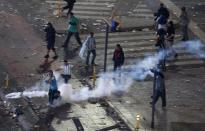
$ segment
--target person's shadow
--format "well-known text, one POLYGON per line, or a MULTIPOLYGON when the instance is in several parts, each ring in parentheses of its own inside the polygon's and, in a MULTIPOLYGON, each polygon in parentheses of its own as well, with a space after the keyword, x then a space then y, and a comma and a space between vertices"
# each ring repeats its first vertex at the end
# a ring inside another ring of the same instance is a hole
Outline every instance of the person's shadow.
POLYGON ((50 70, 51 68, 52 63, 55 61, 56 61, 56 59, 52 59, 50 62, 48 58, 45 58, 45 59, 42 64, 40 64, 38 69, 37 70, 38 73, 44 73, 50 70))

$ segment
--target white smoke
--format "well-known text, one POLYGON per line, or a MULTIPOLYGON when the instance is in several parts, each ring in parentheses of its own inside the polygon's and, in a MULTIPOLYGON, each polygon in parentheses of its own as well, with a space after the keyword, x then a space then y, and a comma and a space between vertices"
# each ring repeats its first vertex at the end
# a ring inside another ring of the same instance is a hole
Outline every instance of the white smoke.
POLYGON ((181 44, 187 51, 188 52, 192 54, 194 54, 198 56, 200 58, 205 59, 205 44, 203 43, 201 42, 203 41, 197 40, 195 41, 190 41, 182 42, 182 44, 181 44))

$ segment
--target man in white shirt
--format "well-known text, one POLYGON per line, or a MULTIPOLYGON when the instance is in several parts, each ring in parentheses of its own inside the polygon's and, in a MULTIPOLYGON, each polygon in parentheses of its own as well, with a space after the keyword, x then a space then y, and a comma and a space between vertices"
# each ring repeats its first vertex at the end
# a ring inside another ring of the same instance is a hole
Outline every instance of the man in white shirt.
POLYGON ((63 68, 63 72, 62 77, 64 78, 64 82, 67 83, 68 83, 68 82, 71 77, 71 67, 72 69, 73 65, 69 64, 67 60, 64 60, 64 64, 62 68, 63 68))

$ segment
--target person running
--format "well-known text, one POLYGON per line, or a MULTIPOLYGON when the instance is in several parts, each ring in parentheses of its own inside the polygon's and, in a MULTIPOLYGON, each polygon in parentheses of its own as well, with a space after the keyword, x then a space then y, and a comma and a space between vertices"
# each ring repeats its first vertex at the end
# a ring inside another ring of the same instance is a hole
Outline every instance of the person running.
POLYGON ((71 11, 70 16, 70 20, 69 24, 68 33, 67 37, 63 45, 61 46, 65 48, 67 47, 69 42, 72 35, 74 35, 76 39, 80 46, 82 46, 82 44, 81 40, 79 36, 80 29, 79 20, 75 17, 73 13, 71 11))
POLYGON ((54 53, 56 55, 52 58, 57 59, 58 57, 58 56, 55 49, 55 37, 56 33, 55 29, 51 23, 49 22, 44 30, 46 32, 46 36, 47 48, 47 55, 46 53, 45 58, 49 58, 49 53, 51 49, 54 53))
POLYGON ((122 47, 121 48, 120 44, 117 44, 113 55, 113 59, 112 59, 114 63, 114 71, 118 70, 116 69, 118 68, 119 70, 124 63, 124 53, 122 47))
POLYGON ((182 39, 182 41, 187 41, 189 39, 188 34, 188 26, 190 21, 185 7, 182 7, 181 10, 181 14, 179 19, 179 23, 181 27, 182 39))
POLYGON ((57 82, 52 70, 50 70, 48 76, 48 78, 44 81, 49 84, 49 94, 48 92, 49 100, 49 104, 52 105, 53 104, 53 100, 56 98, 56 94, 59 93, 57 85, 57 82))
POLYGON ((63 0, 67 2, 67 5, 62 8, 61 12, 62 12, 67 9, 68 9, 67 16, 72 12, 74 5, 74 3, 77 1, 75 0, 63 0))
POLYGON ((91 64, 94 65, 95 65, 95 61, 94 63, 96 56, 96 40, 94 36, 94 33, 92 32, 90 32, 90 37, 89 35, 86 41, 87 52, 86 65, 89 65, 89 60, 91 52, 92 54, 93 55, 91 64))

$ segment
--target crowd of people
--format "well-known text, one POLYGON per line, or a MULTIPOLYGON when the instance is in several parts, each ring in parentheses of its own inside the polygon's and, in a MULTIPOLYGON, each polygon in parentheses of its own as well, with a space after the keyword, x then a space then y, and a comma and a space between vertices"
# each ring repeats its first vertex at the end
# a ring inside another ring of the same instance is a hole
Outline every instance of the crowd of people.
MULTIPOLYGON (((154 82, 154 90, 152 98, 152 102, 149 103, 153 105, 154 106, 155 105, 159 98, 160 96, 162 100, 162 107, 166 107, 166 96, 165 81, 165 77, 163 73, 163 71, 165 71, 166 64, 165 63, 167 58, 171 56, 173 56, 176 58, 179 56, 173 47, 175 35, 175 29, 174 22, 171 20, 169 20, 170 16, 169 10, 165 7, 163 3, 161 3, 159 8, 157 12, 153 15, 155 15, 155 27, 157 34, 157 41, 155 45, 157 48, 159 52, 164 50, 164 54, 163 58, 159 63, 157 69, 153 70, 154 69, 150 70, 154 73, 155 77, 154 82)), ((179 23, 182 37, 181 41, 185 41, 189 40, 188 33, 189 18, 185 7, 182 7, 181 10, 181 14, 179 18, 179 23)))
MULTIPOLYGON (((67 5, 61 9, 63 10, 68 9, 67 16, 70 16, 67 32, 67 36, 62 47, 67 49, 71 38, 73 34, 81 48, 83 45, 85 48, 83 54, 85 54, 85 62, 86 66, 92 65, 92 66, 96 65, 95 61, 96 55, 96 44, 97 42, 95 38, 94 32, 90 32, 86 40, 82 42, 79 35, 80 31, 80 27, 79 20, 72 12, 74 6, 75 0, 65 0, 67 3, 67 5), (90 63, 90 56, 92 53, 92 59, 90 63)), ((173 47, 175 35, 175 29, 174 22, 169 19, 170 15, 169 10, 165 7, 163 3, 161 3, 159 8, 155 14, 155 26, 157 37, 157 41, 155 45, 159 52, 165 50, 169 50, 169 56, 171 55, 177 58, 178 54, 176 52, 173 47)), ((157 69, 151 71, 156 75, 155 84, 155 92, 153 97, 152 95, 153 101, 150 103, 156 103, 159 97, 163 98, 162 99, 162 106, 165 107, 166 105, 166 97, 164 79, 165 77, 163 73, 165 67, 166 55, 164 57, 159 63, 157 69)), ((54 57, 52 58, 57 60, 58 56, 55 49, 55 37, 56 33, 55 29, 51 23, 48 23, 45 29, 46 35, 47 47, 48 51, 44 58, 49 58, 49 53, 51 49, 54 53, 54 57)), ((112 56, 113 64, 113 71, 120 70, 124 63, 125 59, 124 53, 123 49, 120 44, 117 44, 112 56)), ((182 41, 186 41, 189 39, 188 34, 188 30, 189 18, 185 7, 182 7, 180 16, 179 20, 179 24, 181 28, 182 36, 182 41)), ((50 84, 49 97, 49 101, 52 105, 53 99, 57 96, 55 94, 59 95, 59 92, 57 90, 57 83, 54 74, 51 69, 49 72, 49 79, 45 81, 50 84)), ((67 83, 71 77, 71 69, 73 66, 65 59, 64 61, 62 78, 64 78, 64 82, 67 83)), ((110 31, 116 31, 116 27, 120 24, 116 24, 114 20, 112 20, 112 25, 110 31)), ((113 17, 116 11, 115 10, 112 14, 113 17)))

